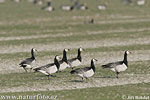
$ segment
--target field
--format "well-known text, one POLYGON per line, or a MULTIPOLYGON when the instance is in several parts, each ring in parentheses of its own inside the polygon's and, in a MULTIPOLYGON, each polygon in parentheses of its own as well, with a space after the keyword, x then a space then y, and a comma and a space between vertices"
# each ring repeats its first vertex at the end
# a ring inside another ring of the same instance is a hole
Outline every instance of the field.
POLYGON ((138 6, 134 0, 132 4, 128 5, 123 4, 121 0, 80 0, 81 3, 86 2, 89 8, 87 11, 76 10, 70 11, 62 11, 59 6, 63 5, 72 4, 69 0, 52 0, 56 10, 52 12, 47 12, 40 9, 46 4, 40 5, 35 5, 25 0, 23 0, 19 3, 12 2, 11 0, 6 0, 6 2, 0 5, 0 100, 4 96, 34 96, 38 94, 48 96, 57 96, 57 100, 125 100, 131 97, 135 99, 135 96, 145 96, 150 98, 150 10, 150 1, 146 0, 146 4, 143 6, 138 6), (83 82, 81 80, 78 76, 72 75, 69 73, 72 69, 67 69, 63 72, 54 74, 49 81, 46 76, 40 73, 33 73, 33 71, 26 74, 23 68, 19 67, 19 63, 24 59, 30 56, 30 52, 31 48, 35 48, 39 51, 36 54, 36 63, 32 66, 37 67, 53 62, 54 56, 58 55, 62 57, 62 52, 64 48, 68 48, 72 50, 68 52, 68 59, 77 56, 77 50, 80 46, 86 50, 82 52, 83 61, 80 67, 90 66, 90 61, 93 57, 99 60, 96 63, 96 72, 94 76, 83 82), (120 74, 120 78, 117 80, 115 73, 109 70, 101 68, 101 65, 111 62, 122 60, 125 49, 133 52, 128 57, 129 65, 128 69, 120 74), (106 10, 99 11, 96 7, 99 4, 106 4, 107 6, 106 10), (94 24, 87 23, 92 19, 94 19, 94 24))

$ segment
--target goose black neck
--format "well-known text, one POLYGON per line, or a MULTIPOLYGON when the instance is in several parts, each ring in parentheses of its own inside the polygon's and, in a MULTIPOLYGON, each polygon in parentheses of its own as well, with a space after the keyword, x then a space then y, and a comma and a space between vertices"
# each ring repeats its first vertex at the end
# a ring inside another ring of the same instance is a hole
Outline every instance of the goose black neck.
POLYGON ((78 50, 78 53, 77 58, 80 60, 78 61, 82 61, 81 52, 82 51, 78 50))
POLYGON ((95 73, 95 66, 93 60, 91 60, 91 67, 95 73))
POLYGON ((124 54, 124 60, 123 61, 128 68, 128 66, 127 55, 126 51, 124 54))
POLYGON ((49 2, 48 1, 47 6, 51 6, 51 2, 49 2))
POLYGON ((35 59, 34 52, 32 48, 31 53, 31 58, 34 59, 35 59))
POLYGON ((63 53, 63 57, 62 60, 65 61, 67 61, 67 53, 64 49, 63 53))
POLYGON ((58 59, 57 61, 56 57, 55 56, 54 63, 56 66, 58 70, 60 66, 58 59))

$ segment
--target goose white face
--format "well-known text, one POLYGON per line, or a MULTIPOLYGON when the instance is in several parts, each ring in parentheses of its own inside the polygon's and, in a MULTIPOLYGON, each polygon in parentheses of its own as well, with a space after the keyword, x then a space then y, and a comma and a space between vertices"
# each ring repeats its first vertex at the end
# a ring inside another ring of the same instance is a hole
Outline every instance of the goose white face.
POLYGON ((70 49, 65 49, 66 52, 70 51, 68 50, 70 49))
POLYGON ((37 51, 34 47, 33 50, 34 52, 37 51))
POLYGON ((58 60, 62 58, 60 56, 56 56, 57 61, 58 60))
POLYGON ((78 49, 81 51, 83 51, 83 49, 81 48, 78 49))
POLYGON ((93 62, 98 61, 97 59, 92 59, 93 62))
POLYGON ((130 54, 130 52, 128 51, 125 52, 128 54, 130 54))

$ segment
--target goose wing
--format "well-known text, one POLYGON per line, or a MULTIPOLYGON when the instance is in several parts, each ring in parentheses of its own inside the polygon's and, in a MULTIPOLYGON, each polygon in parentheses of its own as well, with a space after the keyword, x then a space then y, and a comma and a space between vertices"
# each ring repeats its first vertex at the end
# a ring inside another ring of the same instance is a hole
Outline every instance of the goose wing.
POLYGON ((119 65, 123 64, 123 61, 119 61, 117 62, 109 63, 105 65, 102 65, 103 68, 113 68, 119 65))
POLYGON ((69 59, 68 62, 69 66, 74 67, 80 65, 81 62, 77 59, 79 58, 71 58, 73 59, 69 59))
POLYGON ((81 74, 91 69, 91 67, 85 67, 83 68, 78 68, 74 70, 73 70, 69 73, 74 74, 81 74))
POLYGON ((61 64, 65 61, 61 60, 60 59, 59 64, 61 64))
POLYGON ((67 61, 60 60, 59 62, 60 66, 64 64, 64 62, 66 66, 69 67, 70 67, 70 65, 67 59, 67 61))
POLYGON ((39 67, 32 70, 38 71, 39 70, 44 70, 45 71, 50 67, 56 64, 52 63, 50 64, 49 64, 42 66, 39 67))
POLYGON ((73 59, 68 59, 68 63, 70 63, 76 60, 78 58, 71 58, 73 59))
POLYGON ((30 58, 28 58, 24 60, 18 65, 30 64, 31 64, 34 59, 30 58))

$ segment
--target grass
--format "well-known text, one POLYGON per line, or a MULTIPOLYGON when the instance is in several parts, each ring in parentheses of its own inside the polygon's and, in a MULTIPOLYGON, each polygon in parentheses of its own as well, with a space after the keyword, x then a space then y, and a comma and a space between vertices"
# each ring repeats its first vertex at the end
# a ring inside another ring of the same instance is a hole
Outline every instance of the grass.
POLYGON ((118 33, 114 33, 98 34, 92 34, 88 35, 86 34, 82 34, 67 36, 63 37, 65 36, 53 37, 53 38, 51 37, 31 39, 17 40, 13 40, 1 41, 0 43, 1 47, 3 45, 8 45, 6 46, 13 45, 28 44, 47 43, 45 44, 51 43, 62 42, 66 41, 64 42, 70 42, 68 41, 73 42, 84 41, 99 40, 112 39, 112 38, 116 39, 114 38, 118 39, 116 38, 123 39, 135 39, 139 37, 147 37, 145 36, 149 37, 149 32, 147 31, 143 31, 145 32, 126 32, 126 34, 122 34, 122 32, 118 33))
MULTIPOLYGON (((133 45, 121 46, 114 46, 116 47, 112 46, 106 47, 101 46, 103 47, 91 48, 86 48, 84 52, 84 54, 94 52, 96 53, 101 52, 116 52, 121 51, 128 50, 132 52, 133 50, 133 52, 137 50, 148 50, 150 49, 150 45, 148 44, 141 44, 143 45, 138 44, 137 45, 133 45)), ((16 59, 24 57, 30 57, 31 53, 30 55, 30 51, 28 52, 21 52, 13 53, 9 54, 11 53, 0 54, 2 60, 3 59, 11 59, 15 58, 16 59)), ((60 55, 62 55, 62 51, 38 51, 38 53, 36 53, 36 57, 41 58, 39 57, 43 57, 47 55, 53 56, 58 55, 62 56, 60 55)), ((77 49, 71 49, 71 51, 67 54, 70 55, 76 55, 77 51, 77 49)))
MULTIPOLYGON (((14 96, 19 97, 20 95, 23 96, 28 96, 26 95, 33 96, 39 95, 44 96, 42 95, 47 96, 51 97, 51 96, 55 97, 56 95, 57 99, 58 100, 71 100, 93 100, 91 99, 98 100, 121 100, 128 99, 130 97, 140 96, 144 96, 148 97, 150 92, 149 87, 150 84, 140 83, 142 84, 126 85, 115 86, 103 87, 95 88, 79 89, 69 90, 53 91, 47 91, 31 92, 20 92, 10 93, 6 93, 0 94, 2 96, 14 96)), ((139 100, 138 98, 137 100, 139 100)))

